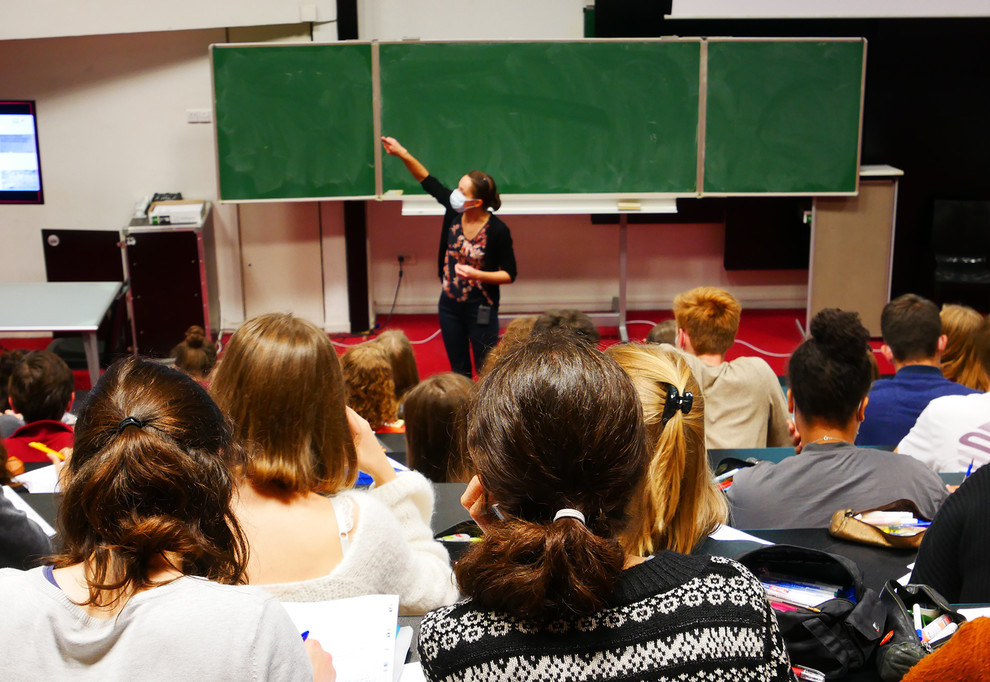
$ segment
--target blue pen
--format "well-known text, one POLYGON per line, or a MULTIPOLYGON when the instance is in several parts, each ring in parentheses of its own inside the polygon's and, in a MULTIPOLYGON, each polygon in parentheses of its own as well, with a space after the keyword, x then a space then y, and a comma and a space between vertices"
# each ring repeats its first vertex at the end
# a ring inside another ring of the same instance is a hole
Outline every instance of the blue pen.
POLYGON ((302 640, 305 641, 303 642, 307 641, 310 631, 308 630, 301 633, 302 640))
POLYGON ((976 458, 972 459, 970 464, 968 467, 964 477, 964 480, 969 477, 973 469, 975 461, 975 459, 976 458))

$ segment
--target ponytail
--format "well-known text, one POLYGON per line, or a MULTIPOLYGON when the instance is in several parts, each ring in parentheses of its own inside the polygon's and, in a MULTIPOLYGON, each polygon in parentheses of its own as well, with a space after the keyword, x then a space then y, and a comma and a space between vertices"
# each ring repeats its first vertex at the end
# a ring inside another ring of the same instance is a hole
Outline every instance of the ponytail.
POLYGON ((624 553, 617 540, 598 536, 577 519, 563 518, 543 525, 514 518, 487 528, 481 543, 474 546, 454 567, 461 592, 470 595, 480 607, 505 612, 518 617, 542 621, 566 615, 589 615, 603 608, 623 568, 624 553))

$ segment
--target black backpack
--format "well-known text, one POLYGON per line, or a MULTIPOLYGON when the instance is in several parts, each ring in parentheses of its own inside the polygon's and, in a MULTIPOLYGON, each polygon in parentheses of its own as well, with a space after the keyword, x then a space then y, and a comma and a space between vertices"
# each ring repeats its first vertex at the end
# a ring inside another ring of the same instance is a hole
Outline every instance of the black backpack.
POLYGON ((874 650, 883 634, 886 610, 875 591, 864 586, 861 572, 855 563, 844 557, 813 549, 787 545, 771 545, 749 552, 737 559, 759 578, 769 572, 794 578, 834 584, 846 588, 850 598, 840 596, 820 604, 817 612, 803 608, 792 611, 774 611, 792 663, 820 671, 830 680, 840 679, 863 666, 874 650))

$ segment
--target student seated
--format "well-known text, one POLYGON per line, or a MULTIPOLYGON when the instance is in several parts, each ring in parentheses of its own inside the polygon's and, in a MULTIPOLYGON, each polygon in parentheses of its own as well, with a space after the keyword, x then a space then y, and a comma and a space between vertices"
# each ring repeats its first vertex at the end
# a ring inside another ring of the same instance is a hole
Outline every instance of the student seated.
POLYGON ((500 362, 501 358, 517 346, 524 343, 531 335, 538 316, 531 315, 513 319, 506 327, 498 343, 488 354, 479 373, 479 378, 481 378, 500 362))
POLYGON ((172 349, 171 354, 175 361, 176 368, 189 374, 192 378, 201 383, 206 383, 216 361, 216 347, 206 339, 204 328, 194 324, 186 330, 184 340, 178 344, 172 349))
POLYGON ((676 345, 677 333, 677 325, 676 320, 668 320, 653 326, 644 341, 649 344, 661 344, 676 345))
POLYGON ((868 509, 901 499, 912 499, 922 513, 931 519, 948 493, 940 477, 919 462, 894 453, 858 448, 852 444, 869 401, 870 367, 865 350, 869 336, 856 314, 832 308, 819 312, 810 323, 810 334, 794 352, 789 363, 788 408, 793 410, 800 439, 800 454, 775 463, 763 462, 737 472, 728 491, 733 526, 745 529, 827 527, 833 512, 842 509, 868 509))
POLYGON ((925 532, 910 582, 927 584, 933 587, 951 603, 990 603, 990 480, 990 467, 983 467, 967 478, 955 493, 949 496, 937 513, 930 528, 925 532))
POLYGON ((533 327, 532 332, 544 332, 554 329, 562 329, 573 334, 578 338, 594 346, 600 342, 600 333, 589 316, 585 313, 572 309, 563 309, 559 310, 550 310, 537 317, 533 327))
POLYGON ((52 352, 39 350, 31 352, 14 368, 9 381, 9 403, 12 409, 23 416, 25 424, 3 441, 9 455, 25 462, 50 462, 46 454, 29 446, 29 442, 39 442, 56 451, 73 445, 73 429, 60 420, 71 406, 74 396, 74 379, 71 371, 65 362, 52 352))
MULTIPOLYGON (((0 492, 0 568, 11 568, 26 569, 37 564, 37 560, 51 552, 52 548, 48 537, 36 523, 28 518, 24 512, 18 509, 0 492)), ((0 486, 9 486, 11 482, 7 466, 7 453, 0 442, 0 486)))
POLYGON ((404 332, 400 330, 385 330, 375 340, 384 350, 391 364, 395 398, 398 401, 420 381, 418 369, 412 344, 404 332))
POLYGON ((947 338, 942 332, 942 325, 938 310, 934 303, 914 294, 905 294, 889 302, 882 311, 881 326, 884 344, 881 349, 884 356, 895 368, 895 377, 875 382, 869 394, 870 400, 856 442, 860 445, 894 446, 905 437, 924 409, 935 398, 947 395, 968 395, 977 391, 946 379, 940 369, 941 355, 946 346, 947 338))
POLYGON ((10 408, 8 389, 9 379, 14 369, 23 359, 27 355, 27 351, 19 349, 12 349, 0 353, 0 439, 7 438, 18 428, 24 425, 23 419, 10 408))
POLYGON ((227 461, 237 462, 239 451, 232 440, 230 424, 204 390, 186 375, 153 362, 127 358, 113 364, 97 384, 78 423, 75 448, 63 471, 63 493, 58 522, 63 547, 52 563, 26 572, 0 569, 0 636, 6 644, 0 663, 2 679, 313 679, 314 672, 306 650, 325 666, 327 657, 316 644, 305 644, 278 601, 263 591, 242 586, 248 549, 232 510, 233 476, 227 461))
POLYGON ((463 427, 463 408, 474 393, 475 383, 463 375, 451 372, 433 376, 421 382, 408 393, 403 401, 407 465, 435 482, 467 482, 471 477, 466 460, 461 451, 459 436, 463 427))
POLYGON ((620 344, 609 348, 607 353, 631 376, 643 407, 648 446, 652 455, 643 491, 629 506, 631 521, 622 539, 627 552, 646 557, 664 548, 688 554, 729 517, 725 497, 714 481, 707 457, 704 427, 704 400, 698 385, 684 358, 679 354, 651 345, 620 344))
POLYGON ((340 359, 347 395, 346 402, 348 406, 369 422, 374 432, 400 433, 404 431, 403 424, 398 420, 394 384, 391 365, 383 347, 374 342, 365 342, 347 350, 340 359))
POLYGON ((779 380, 765 360, 754 357, 741 357, 729 362, 725 361, 725 355, 734 342, 740 321, 741 307, 736 299, 725 290, 713 287, 701 287, 676 295, 674 302, 674 312, 677 325, 677 348, 682 350, 704 394, 706 403, 705 429, 708 448, 757 448, 791 445, 787 422, 788 414, 779 380))
POLYGON ((327 335, 313 324, 287 314, 268 314, 248 320, 233 335, 215 372, 211 388, 219 404, 234 418, 238 438, 247 446, 249 456, 242 470, 236 512, 251 547, 247 571, 248 582, 261 586, 286 601, 319 601, 371 594, 398 594, 402 613, 421 613, 456 599, 447 552, 434 538, 429 524, 433 509, 433 488, 419 472, 395 473, 366 421, 344 406, 345 389, 338 357, 327 335), (374 487, 368 491, 350 491, 360 469, 373 477, 374 487))
POLYGON ((978 391, 985 392, 990 388, 990 376, 978 356, 976 347, 974 342, 977 334, 984 325, 984 317, 977 311, 967 306, 951 304, 942 305, 940 316, 943 334, 946 338, 946 345, 941 357, 940 368, 945 378, 978 391))
POLYGON ((485 534, 456 565, 457 579, 467 600, 428 614, 422 621, 419 649, 427 680, 600 680, 791 680, 789 660, 763 588, 745 569, 728 559, 686 555, 661 550, 648 559, 624 551, 620 543, 630 498, 635 494, 650 462, 639 400, 631 380, 615 362, 586 343, 558 333, 538 335, 511 353, 482 380, 468 419, 467 445, 476 473, 462 500, 485 534))
MULTIPOLYGON (((990 393, 973 393, 968 395, 951 395, 934 399, 925 408, 912 428, 897 446, 897 453, 908 455, 922 462, 937 472, 959 472, 982 466, 990 462, 990 393)), ((990 367, 990 322, 984 322, 973 340, 974 351, 982 367, 990 367)))

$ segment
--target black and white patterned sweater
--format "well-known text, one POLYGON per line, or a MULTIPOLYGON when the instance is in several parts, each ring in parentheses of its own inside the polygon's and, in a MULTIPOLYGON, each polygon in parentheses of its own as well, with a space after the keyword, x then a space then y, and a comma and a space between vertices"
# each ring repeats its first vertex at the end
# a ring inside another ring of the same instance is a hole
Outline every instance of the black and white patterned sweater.
POLYGON ((551 621, 542 627, 506 614, 477 610, 469 599, 429 613, 422 622, 418 648, 426 675, 430 681, 471 682, 506 680, 525 682, 630 681, 634 680, 695 681, 706 682, 791 681, 789 660, 773 613, 758 581, 744 568, 730 559, 661 552, 650 560, 624 571, 606 608, 592 616, 551 621))

